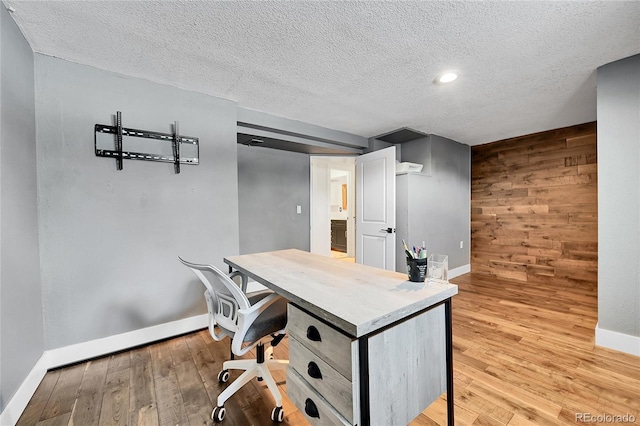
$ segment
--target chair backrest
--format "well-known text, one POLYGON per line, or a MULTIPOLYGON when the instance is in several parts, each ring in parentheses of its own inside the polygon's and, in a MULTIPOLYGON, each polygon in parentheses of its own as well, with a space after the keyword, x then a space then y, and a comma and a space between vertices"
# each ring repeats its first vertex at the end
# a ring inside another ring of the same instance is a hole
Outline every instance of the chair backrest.
MULTIPOLYGON (((213 265, 199 264, 195 264, 178 257, 180 261, 194 272, 206 287, 205 296, 211 318, 217 325, 227 331, 234 333, 238 331, 238 309, 249 309, 251 305, 247 297, 233 280, 213 265)), ((213 322, 210 327, 213 336, 213 322)))

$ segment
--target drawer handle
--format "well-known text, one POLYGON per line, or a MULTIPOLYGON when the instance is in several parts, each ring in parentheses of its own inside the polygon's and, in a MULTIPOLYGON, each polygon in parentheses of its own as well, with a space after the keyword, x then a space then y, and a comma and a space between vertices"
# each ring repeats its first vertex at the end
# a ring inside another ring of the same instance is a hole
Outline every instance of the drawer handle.
POLYGON ((312 361, 308 363, 308 375, 313 378, 316 379, 322 379, 322 375, 320 369, 316 363, 312 361))
POLYGON ((320 342, 321 338, 320 334, 318 330, 315 326, 309 326, 307 330, 307 338, 312 341, 320 342))
POLYGON ((316 405, 311 399, 307 398, 305 402, 305 413, 309 416, 313 418, 320 418, 318 410, 316 405))

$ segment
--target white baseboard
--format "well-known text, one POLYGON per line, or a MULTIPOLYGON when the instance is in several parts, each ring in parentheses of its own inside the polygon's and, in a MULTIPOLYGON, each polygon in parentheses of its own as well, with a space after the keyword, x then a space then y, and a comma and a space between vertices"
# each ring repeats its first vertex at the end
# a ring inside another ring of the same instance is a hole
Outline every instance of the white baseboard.
POLYGON ((15 425, 46 373, 48 369, 46 359, 46 351, 36 363, 7 405, 0 415, 0 425, 15 425))
POLYGON ((625 334, 600 328, 598 323, 595 329, 595 344, 604 347, 637 356, 640 356, 640 337, 625 334))
POLYGON ((468 264, 449 270, 448 274, 448 278, 451 279, 471 272, 471 268, 470 264, 468 264))
POLYGON ((55 349, 46 351, 49 364, 48 368, 54 368, 86 360, 159 340, 186 333, 199 329, 207 327, 208 323, 208 318, 207 314, 196 316, 163 324, 103 338, 55 349))
POLYGON ((163 324, 90 341, 45 351, 0 415, 0 425, 12 425, 16 423, 47 371, 54 368, 83 361, 145 344, 208 327, 208 315, 204 314, 163 324))

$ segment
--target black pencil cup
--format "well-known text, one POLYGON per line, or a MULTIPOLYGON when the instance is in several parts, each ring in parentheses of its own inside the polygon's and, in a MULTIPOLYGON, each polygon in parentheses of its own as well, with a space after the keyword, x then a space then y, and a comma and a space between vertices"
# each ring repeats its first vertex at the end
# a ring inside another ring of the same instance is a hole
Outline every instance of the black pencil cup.
POLYGON ((427 265, 427 258, 422 258, 417 259, 407 257, 407 267, 409 280, 413 282, 423 282, 425 281, 427 265))

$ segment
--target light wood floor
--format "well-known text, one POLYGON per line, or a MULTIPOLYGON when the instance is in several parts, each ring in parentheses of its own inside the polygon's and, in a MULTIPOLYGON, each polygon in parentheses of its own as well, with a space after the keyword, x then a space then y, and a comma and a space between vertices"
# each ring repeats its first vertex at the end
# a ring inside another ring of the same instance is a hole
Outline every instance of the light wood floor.
MULTIPOLYGON (((456 425, 554 425, 577 424, 576 413, 623 415, 635 416, 635 424, 640 426, 640 358, 601 348, 593 348, 597 305, 595 289, 560 288, 491 279, 469 274, 451 281, 459 285, 460 292, 453 301, 456 425)), ((199 425, 212 423, 209 416, 221 387, 217 382, 216 376, 228 354, 228 342, 213 342, 205 330, 147 346, 49 372, 45 377, 19 421, 18 425, 199 425)), ((262 383, 253 381, 227 402, 226 425, 268 425, 272 398, 262 383)), ((415 420, 414 425, 445 425, 445 402, 442 397, 415 420)), ((305 425, 306 421, 285 396, 286 425, 305 425)), ((286 338, 277 348, 276 355, 286 357, 288 350, 286 338)), ((287 387, 281 374, 277 379, 282 392, 287 387)))
POLYGON ((333 251, 332 249, 330 254, 331 258, 337 259, 348 262, 355 263, 355 258, 353 257, 348 257, 347 253, 334 250, 333 251))

